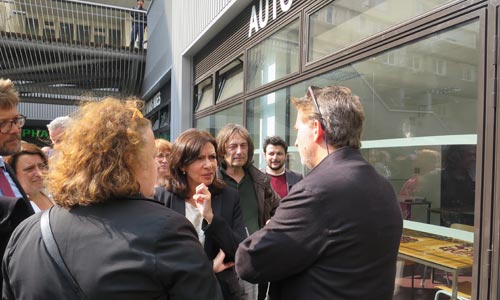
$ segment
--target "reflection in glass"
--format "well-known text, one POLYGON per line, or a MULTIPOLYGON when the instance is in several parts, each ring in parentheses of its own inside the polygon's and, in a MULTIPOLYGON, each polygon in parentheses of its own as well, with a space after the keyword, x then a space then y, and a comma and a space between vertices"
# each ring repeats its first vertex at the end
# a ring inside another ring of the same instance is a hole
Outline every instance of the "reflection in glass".
POLYGON ((223 110, 211 115, 201 118, 194 120, 194 127, 200 129, 208 131, 215 136, 222 127, 229 123, 243 124, 242 114, 243 115, 242 105, 238 104, 227 109, 223 110))
POLYGON ((299 22, 295 21, 269 37, 248 51, 247 60, 247 88, 250 90, 299 71, 299 22))
POLYGON ((428 1, 414 0, 408 0, 404 1, 398 0, 335 0, 310 16, 309 23, 309 43, 308 60, 312 61, 334 52, 363 39, 373 35, 401 22, 422 14, 442 5, 451 0, 432 0, 428 1))
POLYGON ((288 151, 289 155, 287 168, 301 173, 303 170, 298 152, 294 146, 296 137, 296 133, 293 129, 293 125, 296 117, 296 109, 289 103, 290 95, 302 92, 301 85, 297 85, 290 88, 282 89, 252 100, 247 102, 247 128, 249 131, 255 147, 254 156, 254 164, 260 168, 265 167, 265 161, 263 155, 263 143, 264 139, 270 136, 277 135, 281 137, 289 144, 288 151))
POLYGON ((477 93, 478 89, 477 74, 479 67, 479 21, 471 21, 421 39, 412 43, 376 55, 311 79, 298 85, 300 89, 292 89, 291 96, 302 97, 308 85, 322 86, 336 84, 348 86, 362 99, 366 115, 362 141, 362 154, 378 171, 392 183, 400 198, 403 214, 410 220, 448 227, 455 223, 472 225, 474 217, 476 152, 477 136, 477 93))

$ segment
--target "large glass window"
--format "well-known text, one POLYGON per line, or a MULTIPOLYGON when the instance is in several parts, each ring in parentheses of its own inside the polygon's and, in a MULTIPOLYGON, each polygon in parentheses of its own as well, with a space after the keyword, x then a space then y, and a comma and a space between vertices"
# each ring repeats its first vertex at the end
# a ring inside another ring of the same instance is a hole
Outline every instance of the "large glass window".
POLYGON ((401 22, 429 11, 451 0, 431 0, 427 1, 415 0, 336 0, 311 15, 309 21, 309 41, 308 60, 312 61, 334 52, 363 39, 373 35, 401 22))
POLYGON ((223 110, 211 115, 201 118, 194 120, 194 127, 200 129, 209 131, 212 135, 216 136, 216 135, 220 129, 229 123, 242 124, 244 119, 242 118, 243 112, 242 105, 238 104, 227 109, 223 110))
MULTIPOLYGON (((380 174, 388 179, 395 189, 405 221, 398 262, 395 299, 411 299, 411 292, 406 295, 401 286, 411 287, 412 274, 427 280, 427 285, 438 282, 455 286, 470 280, 473 262, 474 240, 473 226, 475 215, 476 163, 478 91, 477 73, 480 68, 479 21, 471 21, 357 62, 247 102, 247 125, 257 149, 261 149, 263 139, 269 135, 280 135, 293 145, 295 138, 294 134, 295 110, 289 101, 290 97, 303 97, 309 85, 324 86, 334 84, 347 86, 361 98, 366 116, 364 127, 361 152, 365 158, 380 174), (435 268, 432 278, 430 268, 423 265, 435 268)), ((292 157, 292 169, 301 170, 299 154, 292 157)), ((257 154, 254 158, 256 166, 263 167, 262 157, 257 154)), ((296 155, 296 149, 291 147, 291 153, 296 155)), ((434 298, 435 290, 431 290, 433 295, 428 298, 434 298)))
MULTIPOLYGON (((477 130, 477 93, 478 89, 477 74, 479 66, 479 21, 474 21, 433 35, 420 40, 349 65, 298 84, 249 101, 247 105, 247 124, 258 149, 266 136, 276 134, 286 138, 290 144, 294 144, 293 129, 295 118, 290 116, 295 112, 289 101, 290 96, 303 97, 308 85, 323 86, 337 84, 348 86, 362 99, 366 115, 362 146, 362 154, 384 176, 392 183, 400 198, 405 219, 447 227, 456 223, 473 225, 474 210, 477 130)), ((255 157, 256 164, 261 165, 261 157, 255 157)))
POLYGON ((299 50, 299 21, 297 20, 288 25, 248 51, 247 60, 247 88, 251 90, 281 78, 294 72, 298 72, 299 68, 300 55, 299 50))

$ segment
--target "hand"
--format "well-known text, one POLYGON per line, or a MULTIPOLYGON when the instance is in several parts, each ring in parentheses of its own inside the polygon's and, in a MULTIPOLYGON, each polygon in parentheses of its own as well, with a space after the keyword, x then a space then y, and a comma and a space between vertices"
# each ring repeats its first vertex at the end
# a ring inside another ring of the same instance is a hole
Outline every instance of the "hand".
POLYGON ((210 225, 213 219, 213 211, 211 207, 211 194, 208 189, 206 185, 202 183, 196 187, 196 192, 193 196, 193 198, 198 209, 203 217, 207 222, 210 225))
POLYGON ((235 263, 233 262, 224 263, 225 253, 221 250, 219 250, 219 252, 213 261, 213 269, 214 273, 218 273, 230 268, 234 266, 235 263))

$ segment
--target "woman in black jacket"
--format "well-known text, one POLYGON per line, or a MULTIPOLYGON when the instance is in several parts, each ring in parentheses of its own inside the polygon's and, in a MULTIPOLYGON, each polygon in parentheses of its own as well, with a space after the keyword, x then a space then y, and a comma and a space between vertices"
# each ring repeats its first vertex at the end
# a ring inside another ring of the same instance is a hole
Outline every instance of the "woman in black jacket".
POLYGON ((216 178, 217 161, 216 150, 217 145, 215 139, 210 133, 196 129, 191 129, 182 133, 173 144, 168 163, 169 171, 166 188, 157 187, 155 199, 188 218, 198 233, 198 237, 209 259, 214 260, 214 270, 219 281, 225 299, 239 299, 239 287, 234 267, 234 256, 239 243, 245 238, 245 232, 243 218, 239 202, 239 195, 237 191, 226 186, 224 182, 216 178))
MULTIPOLYGON (((137 107, 144 103, 133 100, 121 101, 111 97, 98 102, 91 101, 83 106, 63 135, 48 171, 48 186, 57 205, 44 212, 49 212, 50 224, 59 252, 70 273, 88 299, 97 300, 174 299, 223 299, 212 267, 197 239, 197 235, 190 223, 183 217, 153 200, 156 170, 154 137, 149 120, 143 117, 137 107)), ((40 224, 41 214, 35 214, 20 224, 14 232, 7 247, 2 266, 3 280, 3 299, 31 300, 44 299, 79 299, 66 277, 47 251, 47 244, 42 237, 40 224)))

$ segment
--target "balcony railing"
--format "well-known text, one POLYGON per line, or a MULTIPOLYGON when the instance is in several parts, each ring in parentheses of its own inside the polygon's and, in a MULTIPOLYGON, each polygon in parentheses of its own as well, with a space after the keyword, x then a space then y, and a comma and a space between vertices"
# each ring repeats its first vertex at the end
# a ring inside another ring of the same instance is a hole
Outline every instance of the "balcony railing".
POLYGON ((147 12, 112 6, 73 0, 0 0, 0 77, 9 78, 15 81, 22 98, 27 101, 71 102, 83 95, 94 97, 111 95, 120 96, 139 95, 143 77, 147 44, 147 32, 144 32, 144 47, 138 47, 137 43, 131 47, 132 15, 136 15, 136 22, 145 21, 147 12))

